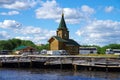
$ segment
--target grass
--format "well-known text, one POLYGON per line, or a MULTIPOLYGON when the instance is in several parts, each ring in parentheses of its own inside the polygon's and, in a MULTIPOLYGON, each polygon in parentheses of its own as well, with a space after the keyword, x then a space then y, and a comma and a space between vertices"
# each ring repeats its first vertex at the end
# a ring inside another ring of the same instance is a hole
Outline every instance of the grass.
POLYGON ((109 54, 80 54, 77 56, 85 56, 88 57, 86 56, 91 57, 119 57, 119 55, 109 54))

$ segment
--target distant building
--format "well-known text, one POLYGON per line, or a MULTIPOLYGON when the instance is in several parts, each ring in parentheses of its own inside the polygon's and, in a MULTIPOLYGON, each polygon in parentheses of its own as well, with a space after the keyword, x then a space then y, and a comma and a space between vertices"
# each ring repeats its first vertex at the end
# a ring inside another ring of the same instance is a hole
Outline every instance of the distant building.
POLYGON ((113 50, 111 49, 106 49, 105 53, 108 54, 113 54, 113 50))
POLYGON ((10 50, 1 50, 0 53, 0 55, 7 55, 13 52, 10 50))
POLYGON ((79 49, 80 45, 75 41, 73 39, 69 39, 69 32, 64 19, 64 14, 62 14, 62 17, 58 28, 56 32, 57 34, 57 36, 55 36, 51 37, 48 41, 49 42, 50 50, 66 50, 68 54, 69 53, 71 55, 79 54, 79 49))
POLYGON ((79 49, 79 53, 82 54, 96 54, 97 52, 97 48, 95 47, 80 47, 79 49))
POLYGON ((120 49, 106 49, 106 54, 111 54, 120 55, 120 49))
POLYGON ((20 54, 24 53, 25 52, 33 53, 36 49, 32 47, 28 46, 20 46, 14 49, 15 53, 20 54))

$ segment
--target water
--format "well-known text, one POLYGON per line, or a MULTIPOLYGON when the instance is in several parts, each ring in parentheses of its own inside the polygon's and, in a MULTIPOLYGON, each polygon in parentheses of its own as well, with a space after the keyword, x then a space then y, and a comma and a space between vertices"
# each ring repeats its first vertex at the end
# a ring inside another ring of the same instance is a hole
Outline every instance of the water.
POLYGON ((79 71, 75 72, 71 70, 54 70, 50 69, 52 70, 46 69, 17 69, 13 68, 15 69, 5 68, 1 68, 0 71, 0 80, 120 80, 120 72, 106 72, 90 71, 79 71))

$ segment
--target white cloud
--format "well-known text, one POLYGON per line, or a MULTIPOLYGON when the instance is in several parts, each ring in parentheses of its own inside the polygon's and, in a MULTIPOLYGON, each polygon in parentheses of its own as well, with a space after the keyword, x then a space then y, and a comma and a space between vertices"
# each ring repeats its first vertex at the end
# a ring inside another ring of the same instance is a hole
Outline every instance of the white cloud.
POLYGON ((0 7, 10 9, 25 9, 30 8, 36 5, 36 1, 32 0, 0 0, 0 7))
POLYGON ((42 36, 17 36, 14 38, 24 40, 29 40, 35 43, 36 44, 42 44, 40 43, 44 44, 42 43, 47 43, 46 37, 42 36))
POLYGON ((14 2, 16 0, 0 0, 0 4, 8 4, 14 2))
POLYGON ((109 6, 105 7, 105 12, 109 12, 108 13, 113 11, 114 7, 112 6, 109 6))
POLYGON ((14 38, 24 40, 30 40, 33 39, 28 36, 17 36, 14 38))
POLYGON ((43 43, 41 42, 46 43, 49 38, 54 35, 55 35, 56 31, 52 30, 43 29, 39 27, 29 26, 23 26, 18 22, 14 20, 5 20, 2 22, 0 22, 0 39, 4 39, 17 38, 25 40, 30 40, 34 42, 35 43, 43 43))
POLYGON ((30 26, 26 26, 28 27, 23 27, 19 30, 17 30, 21 32, 19 33, 26 34, 39 34, 39 33, 43 31, 40 29, 41 28, 30 26))
POLYGON ((112 43, 120 43, 120 34, 119 36, 120 32, 120 22, 117 22, 109 20, 95 20, 91 22, 91 23, 84 27, 81 27, 80 30, 77 31, 76 34, 84 39, 81 41, 81 42, 85 44, 91 44, 104 45, 112 43))
POLYGON ((60 14, 62 10, 63 9, 59 7, 55 0, 49 1, 48 0, 45 2, 41 2, 41 6, 43 7, 38 8, 36 11, 36 16, 37 18, 50 19, 55 19, 60 17, 60 14))
POLYGON ((26 40, 30 40, 34 42, 34 43, 47 42, 47 41, 51 36, 55 35, 55 31, 51 30, 43 29, 39 27, 29 26, 25 26, 27 27, 23 27, 20 29, 16 30, 16 34, 20 34, 20 36, 15 37, 21 39, 26 40))
POLYGON ((10 11, 8 12, 1 12, 0 15, 16 15, 20 13, 17 11, 10 11))
POLYGON ((14 20, 5 20, 2 22, 0 22, 0 28, 4 28, 5 29, 9 28, 10 30, 10 28, 15 29, 21 27, 21 24, 18 22, 14 20))
POLYGON ((71 24, 78 23, 82 20, 89 19, 87 18, 91 16, 90 15, 94 13, 94 9, 89 7, 90 6, 84 5, 80 7, 82 8, 61 8, 58 3, 54 0, 50 1, 48 0, 45 2, 41 2, 41 7, 37 9, 36 9, 35 13, 36 11, 36 18, 41 19, 53 19, 58 22, 60 21, 62 10, 64 11, 65 19, 67 23, 73 23, 71 24))
POLYGON ((23 27, 21 29, 17 30, 17 32, 27 35, 31 34, 35 34, 36 36, 36 34, 43 35, 43 34, 47 36, 49 36, 54 35, 55 31, 51 30, 43 29, 39 27, 30 26, 27 26, 23 27))
POLYGON ((0 39, 8 39, 10 37, 6 31, 0 31, 0 39))
POLYGON ((94 9, 89 7, 90 6, 85 5, 84 4, 81 8, 82 11, 86 13, 90 13, 90 14, 94 13, 94 9))
POLYGON ((75 33, 79 36, 83 35, 82 34, 82 31, 79 30, 75 33))

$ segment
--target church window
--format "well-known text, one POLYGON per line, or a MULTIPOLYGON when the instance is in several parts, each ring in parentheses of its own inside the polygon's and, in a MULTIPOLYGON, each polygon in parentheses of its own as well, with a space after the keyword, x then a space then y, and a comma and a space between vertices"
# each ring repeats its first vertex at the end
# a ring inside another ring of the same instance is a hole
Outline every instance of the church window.
POLYGON ((68 36, 66 34, 65 32, 65 36, 68 36))

